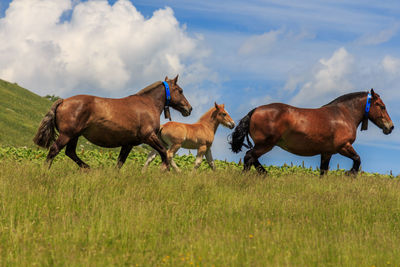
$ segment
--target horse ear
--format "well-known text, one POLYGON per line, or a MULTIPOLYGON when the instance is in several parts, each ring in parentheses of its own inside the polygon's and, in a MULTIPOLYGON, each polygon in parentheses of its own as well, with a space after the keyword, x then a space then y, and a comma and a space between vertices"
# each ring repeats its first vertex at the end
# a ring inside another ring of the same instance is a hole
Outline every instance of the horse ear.
POLYGON ((166 76, 165 79, 166 82, 168 80, 168 76, 166 76))
POLYGON ((376 98, 376 95, 372 87, 371 90, 371 94, 372 98, 376 98))
POLYGON ((176 86, 178 80, 179 74, 177 74, 177 75, 173 80, 173 82, 176 86))
POLYGON ((218 111, 219 109, 219 107, 217 103, 215 101, 214 105, 215 103, 215 107, 218 111))

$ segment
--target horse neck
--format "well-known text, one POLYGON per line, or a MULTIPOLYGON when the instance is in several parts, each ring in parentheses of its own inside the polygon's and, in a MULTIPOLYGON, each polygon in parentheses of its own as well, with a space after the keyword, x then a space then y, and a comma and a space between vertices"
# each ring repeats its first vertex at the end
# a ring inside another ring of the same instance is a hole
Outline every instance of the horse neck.
POLYGON ((160 115, 162 113, 165 106, 166 100, 166 96, 163 84, 161 82, 161 85, 157 86, 150 90, 142 92, 137 93, 136 96, 141 96, 146 98, 150 100, 149 101, 153 103, 156 108, 159 112, 160 115))
POLYGON ((214 111, 215 111, 215 108, 213 108, 208 111, 199 119, 198 123, 200 123, 204 125, 206 127, 211 130, 215 133, 220 123, 212 116, 214 111))
POLYGON ((366 103, 367 95, 359 97, 358 97, 354 99, 340 103, 343 105, 347 108, 350 114, 351 119, 357 127, 362 121, 364 116, 366 103))

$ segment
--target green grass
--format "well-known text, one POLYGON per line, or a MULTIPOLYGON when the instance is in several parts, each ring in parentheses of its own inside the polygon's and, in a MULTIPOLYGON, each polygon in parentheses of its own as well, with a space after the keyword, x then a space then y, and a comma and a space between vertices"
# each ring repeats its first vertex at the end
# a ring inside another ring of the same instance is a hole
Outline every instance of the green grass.
POLYGON ((35 134, 41 120, 50 107, 52 103, 48 100, 33 93, 15 84, 0 80, 0 144, 6 145, 23 146, 27 146, 31 147, 34 146, 32 139, 35 134))
POLYGON ((61 156, 49 171, 43 167, 43 159, 35 156, 12 156, 8 153, 0 154, 0 265, 107 266, 111 265, 150 266, 319 266, 381 266, 389 264, 400 265, 400 179, 386 176, 363 174, 356 179, 334 172, 322 179, 314 172, 292 168, 274 173, 264 179, 253 172, 244 175, 238 167, 221 165, 217 173, 206 169, 194 173, 188 168, 181 174, 160 172, 155 165, 146 174, 141 174, 142 159, 129 159, 119 172, 114 167, 114 157, 102 151, 90 157, 99 159, 90 161, 93 167, 91 171, 80 171, 71 160, 61 156))

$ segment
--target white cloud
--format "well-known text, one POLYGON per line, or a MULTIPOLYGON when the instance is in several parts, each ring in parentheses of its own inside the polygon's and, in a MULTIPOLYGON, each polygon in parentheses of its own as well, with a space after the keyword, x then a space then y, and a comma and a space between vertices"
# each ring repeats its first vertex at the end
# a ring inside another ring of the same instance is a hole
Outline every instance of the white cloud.
POLYGON ((271 30, 271 31, 264 33, 260 35, 254 35, 248 38, 242 45, 239 49, 239 53, 244 55, 256 53, 258 54, 262 54, 269 51, 272 47, 277 42, 279 35, 283 33, 282 32, 281 30, 271 30))
POLYGON ((384 57, 381 63, 384 70, 385 71, 390 74, 397 75, 395 74, 400 74, 400 58, 396 58, 388 55, 384 57))
POLYGON ((0 78, 18 83, 40 94, 54 93, 64 96, 83 92, 114 96, 133 92, 157 80, 161 80, 167 75, 171 76, 181 73, 181 84, 189 85, 208 78, 217 79, 202 62, 208 55, 208 51, 202 47, 201 37, 190 37, 184 26, 180 25, 170 8, 161 9, 154 12, 150 18, 146 18, 127 0, 120 0, 111 6, 106 0, 81 2, 66 0, 14 0, 10 5, 4 18, 0 19, 0 59, 0 78), (62 15, 68 11, 72 14, 70 20, 59 22, 62 15))
POLYGON ((355 41, 356 44, 363 45, 377 45, 390 41, 397 33, 400 27, 400 23, 395 23, 390 27, 382 30, 378 32, 373 32, 365 34, 355 41))
MULTIPOLYGON (((354 59, 352 55, 348 53, 346 49, 342 47, 333 53, 333 55, 328 59, 320 59, 312 75, 311 79, 304 83, 296 95, 291 101, 291 104, 304 106, 311 105, 320 105, 331 98, 352 90, 354 87, 350 81, 350 75, 353 70, 354 59)), ((293 78, 288 81, 285 87, 290 90, 289 86, 298 86, 292 82, 297 80, 293 78)), ((301 81, 300 77, 297 81, 301 81)))

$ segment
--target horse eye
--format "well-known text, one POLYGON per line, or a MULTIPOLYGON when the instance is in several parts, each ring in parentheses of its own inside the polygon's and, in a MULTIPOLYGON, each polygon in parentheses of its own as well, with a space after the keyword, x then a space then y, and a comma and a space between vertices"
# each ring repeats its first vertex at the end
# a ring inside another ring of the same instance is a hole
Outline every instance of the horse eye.
POLYGON ((386 109, 385 106, 381 106, 381 109, 384 110, 386 109))
POLYGON ((225 113, 220 114, 224 117, 228 114, 225 113))

